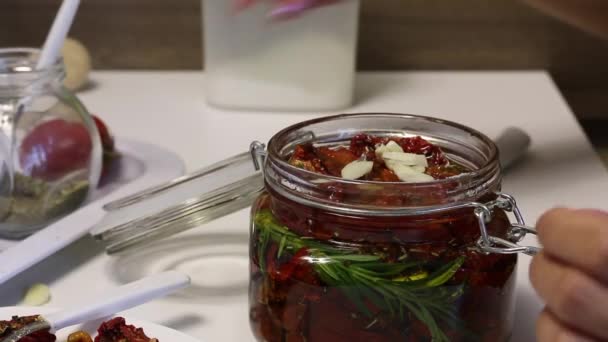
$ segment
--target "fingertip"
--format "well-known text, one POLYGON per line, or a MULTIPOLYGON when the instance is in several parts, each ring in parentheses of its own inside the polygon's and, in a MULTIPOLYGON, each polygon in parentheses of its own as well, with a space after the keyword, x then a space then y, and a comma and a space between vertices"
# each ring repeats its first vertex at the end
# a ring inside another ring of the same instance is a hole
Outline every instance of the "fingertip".
MULTIPOLYGON (((538 240, 543 247, 543 252, 552 259, 558 260, 565 264, 579 268, 603 281, 608 281, 608 270, 606 266, 608 259, 608 214, 600 210, 555 208, 548 211, 540 217, 537 224, 538 240)), ((535 266, 536 272, 542 271, 544 267, 535 266)))
POLYGON ((531 260, 530 265, 528 270, 528 274, 530 281, 531 285, 536 289, 536 279, 538 272, 539 263, 541 258, 543 257, 541 252, 533 257, 531 260))
POLYGON ((538 341, 541 342, 550 341, 554 341, 556 333, 558 326, 552 317, 552 316, 547 310, 547 308, 545 308, 538 317, 536 324, 536 336, 538 341))
POLYGON ((588 337, 580 335, 562 324, 555 316, 552 312, 545 308, 538 317, 536 324, 536 336, 538 342, 593 342, 594 340, 588 337))
POLYGON ((543 214, 541 216, 537 221, 536 227, 539 237, 546 233, 547 230, 549 230, 555 225, 561 222, 567 215, 571 214, 573 210, 569 208, 563 207, 556 207, 547 211, 543 214))
POLYGON ((608 212, 600 209, 593 209, 588 208, 584 209, 580 209, 576 210, 576 213, 579 214, 589 215, 591 216, 603 218, 608 218, 608 212))

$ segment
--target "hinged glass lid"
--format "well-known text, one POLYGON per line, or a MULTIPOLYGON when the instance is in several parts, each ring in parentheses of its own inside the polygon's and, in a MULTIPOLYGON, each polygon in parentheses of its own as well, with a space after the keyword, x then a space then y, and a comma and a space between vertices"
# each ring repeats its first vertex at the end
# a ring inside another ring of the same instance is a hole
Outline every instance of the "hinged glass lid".
POLYGON ((105 242, 108 253, 115 253, 148 242, 167 237, 192 228, 250 206, 264 188, 261 164, 263 160, 264 146, 259 143, 254 143, 250 152, 240 154, 169 182, 143 191, 122 199, 107 204, 104 208, 108 213, 101 222, 90 233, 95 237, 105 242))

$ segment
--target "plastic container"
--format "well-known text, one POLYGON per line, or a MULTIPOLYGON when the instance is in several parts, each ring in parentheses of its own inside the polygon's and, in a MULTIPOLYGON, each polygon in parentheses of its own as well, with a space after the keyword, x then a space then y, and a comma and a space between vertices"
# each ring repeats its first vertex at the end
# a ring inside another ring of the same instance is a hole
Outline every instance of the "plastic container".
POLYGON ((291 111, 332 110, 350 106, 353 100, 353 92, 359 9, 359 0, 348 0, 312 9, 297 17, 281 20, 270 19, 268 15, 272 1, 261 1, 244 11, 235 13, 233 1, 219 0, 204 0, 203 4, 205 69, 205 96, 209 104, 220 107, 254 110, 282 110, 291 111))
POLYGON ((44 227, 51 222, 77 209, 87 198, 96 187, 100 176, 102 164, 102 152, 99 134, 92 118, 79 100, 63 87, 64 67, 61 59, 45 70, 34 70, 40 50, 24 48, 0 49, 0 146, 1 168, 0 173, 0 238, 22 238, 44 227))

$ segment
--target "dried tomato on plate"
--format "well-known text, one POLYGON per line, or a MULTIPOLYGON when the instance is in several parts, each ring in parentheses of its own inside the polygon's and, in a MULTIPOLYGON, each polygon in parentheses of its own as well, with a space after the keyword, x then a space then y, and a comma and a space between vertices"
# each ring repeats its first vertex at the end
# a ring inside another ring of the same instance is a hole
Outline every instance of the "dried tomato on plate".
POLYGON ((138 328, 132 325, 126 324, 125 318, 117 317, 106 322, 102 323, 98 330, 98 334, 95 338, 95 342, 158 342, 158 340, 146 336, 142 328, 138 328))

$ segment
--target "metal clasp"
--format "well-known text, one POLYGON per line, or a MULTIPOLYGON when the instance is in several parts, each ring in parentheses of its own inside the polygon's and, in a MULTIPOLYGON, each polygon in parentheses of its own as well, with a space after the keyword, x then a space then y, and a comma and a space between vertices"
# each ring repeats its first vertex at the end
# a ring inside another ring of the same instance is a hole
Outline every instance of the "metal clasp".
POLYGON ((540 252, 541 248, 533 246, 522 246, 517 244, 529 233, 536 235, 536 230, 526 225, 514 198, 509 194, 498 193, 496 200, 483 204, 477 203, 474 211, 479 223, 481 235, 477 243, 478 248, 482 251, 487 253, 510 254, 522 253, 533 256, 540 252), (517 223, 512 223, 506 239, 501 238, 489 235, 487 229, 486 224, 490 222, 492 218, 492 211, 497 208, 513 214, 517 223))
POLYGON ((258 141, 253 141, 250 145, 250 151, 254 165, 255 169, 259 171, 262 170, 263 173, 263 167, 266 157, 267 153, 265 149, 265 144, 262 143, 258 141))

